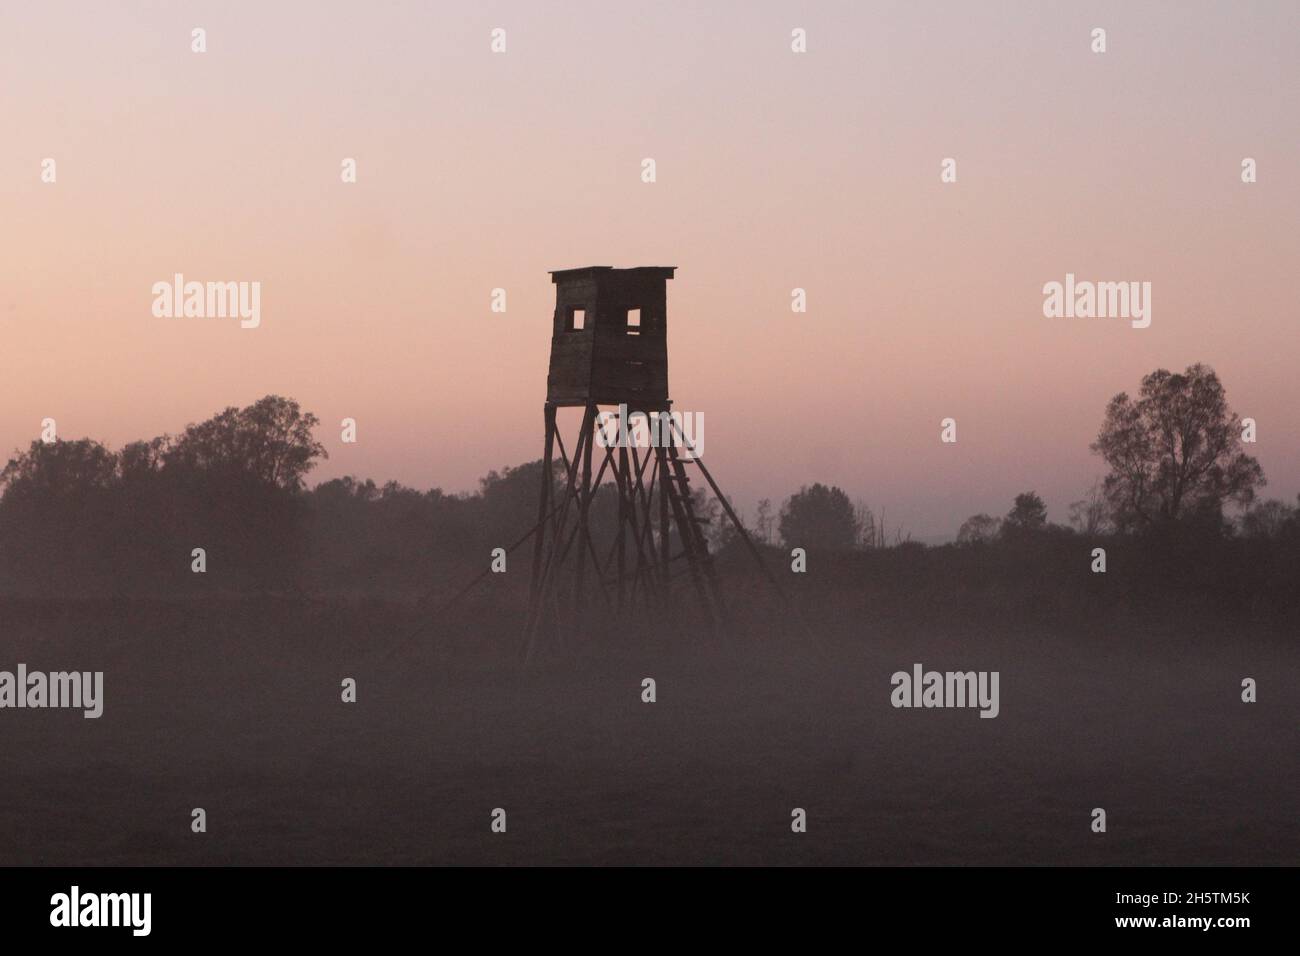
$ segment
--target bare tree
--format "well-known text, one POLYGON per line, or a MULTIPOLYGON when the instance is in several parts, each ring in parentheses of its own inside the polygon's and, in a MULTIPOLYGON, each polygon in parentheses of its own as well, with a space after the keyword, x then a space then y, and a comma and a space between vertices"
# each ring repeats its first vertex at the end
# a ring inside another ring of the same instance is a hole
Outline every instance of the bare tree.
POLYGON ((1113 527, 1110 504, 1106 497, 1102 482, 1098 479, 1093 482, 1084 498, 1074 502, 1069 507, 1069 524, 1078 532, 1089 536, 1108 533, 1113 527))
POLYGON ((756 527, 757 535, 761 542, 769 545, 773 543, 774 520, 772 512, 772 503, 770 499, 764 498, 759 501, 757 506, 756 527))
POLYGON ((855 504, 855 519, 858 525, 858 536, 857 547, 861 549, 871 549, 880 546, 877 541, 877 522, 874 514, 866 502, 859 499, 855 504))

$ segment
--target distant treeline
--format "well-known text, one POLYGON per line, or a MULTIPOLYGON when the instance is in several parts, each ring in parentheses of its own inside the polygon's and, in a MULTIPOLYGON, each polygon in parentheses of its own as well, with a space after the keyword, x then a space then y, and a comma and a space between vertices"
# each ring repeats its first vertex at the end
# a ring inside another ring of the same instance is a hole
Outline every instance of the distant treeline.
MULTIPOLYGON (((312 435, 319 421, 291 400, 270 395, 245 409, 231 408, 176 435, 135 442, 115 452, 92 440, 34 442, 0 471, 0 595, 33 597, 186 596, 208 593, 281 592, 402 599, 452 592, 489 564, 493 548, 510 548, 535 525, 542 464, 538 461, 488 474, 473 494, 448 494, 346 477, 306 487, 307 474, 327 453, 312 435), (204 574, 193 572, 201 549, 204 574)), ((1092 575, 1092 548, 1106 548, 1111 563, 1106 572, 1226 590, 1255 602, 1258 589, 1294 591, 1300 568, 1300 511, 1282 502, 1253 502, 1263 472, 1234 445, 1195 462, 1197 440, 1188 431, 1179 444, 1193 466, 1162 477, 1158 458, 1151 474, 1137 477, 1147 497, 1133 496, 1133 483, 1117 468, 1070 509, 1071 528, 1051 524, 1041 499, 1031 491, 1018 496, 1006 516, 975 515, 962 526, 955 545, 926 550, 836 488, 814 483, 789 496, 777 510, 764 500, 746 526, 775 565, 788 564, 790 547, 806 548, 817 579, 831 581, 830 568, 867 567, 848 553, 865 552, 907 568, 928 552, 933 567, 990 568, 993 576, 1037 573, 1027 553, 1092 575), (1223 508, 1234 500, 1243 509, 1229 522, 1223 508), (1128 556, 1115 566, 1115 551, 1128 556)), ((696 512, 708 519, 711 547, 725 558, 738 545, 718 503, 697 492, 696 512)), ((1127 428, 1122 460, 1133 462, 1137 416, 1116 397, 1107 416, 1127 428)), ((614 526, 616 504, 612 489, 602 489, 593 506, 593 531, 614 526)), ((528 568, 528 543, 510 555, 511 570, 528 568)))
POLYGON ((327 451, 312 437, 319 420, 290 400, 270 395, 247 408, 230 408, 180 434, 133 443, 115 452, 92 440, 37 442, 11 460, 0 476, 0 593, 49 596, 180 595, 208 592, 291 590, 402 593, 469 565, 534 523, 541 463, 486 476, 475 495, 454 495, 344 478, 306 489, 306 476, 327 451), (194 573, 194 549, 202 549, 205 573, 194 573))

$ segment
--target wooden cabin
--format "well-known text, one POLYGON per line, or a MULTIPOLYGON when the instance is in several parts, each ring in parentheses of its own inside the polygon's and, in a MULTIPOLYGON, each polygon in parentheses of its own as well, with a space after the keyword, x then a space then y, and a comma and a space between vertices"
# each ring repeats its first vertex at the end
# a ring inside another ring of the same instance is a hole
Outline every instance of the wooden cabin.
POLYGON ((630 410, 649 411, 668 408, 666 317, 666 282, 674 276, 675 267, 645 267, 618 269, 603 265, 550 272, 557 292, 546 400, 560 407, 626 403, 630 410))

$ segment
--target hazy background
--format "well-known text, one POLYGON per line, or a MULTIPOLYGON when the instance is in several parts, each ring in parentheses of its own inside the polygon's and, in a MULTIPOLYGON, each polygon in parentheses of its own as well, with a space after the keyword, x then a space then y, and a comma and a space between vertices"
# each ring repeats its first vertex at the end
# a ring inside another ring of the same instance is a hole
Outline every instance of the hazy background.
POLYGON ((121 443, 170 431, 274 391, 320 414, 331 459, 314 478, 350 474, 465 490, 489 469, 538 457, 553 291, 546 270, 595 264, 679 266, 669 297, 672 395, 681 410, 704 411, 709 466, 745 510, 814 480, 838 484, 920 537, 951 534, 968 514, 1006 511, 1015 492, 1036 487, 1056 521, 1103 466, 1089 451, 1107 399, 1158 366, 1214 365, 1237 412, 1258 419, 1267 496, 1293 498, 1300 489, 1296 309, 1300 68, 1300 7, 1293 3, 878 3, 317 3, 310 9, 259 3, 45 3, 0 9, 0 453, 28 445, 48 415, 61 435, 121 443), (1083 279, 1153 282, 1153 326, 1134 331, 1125 320, 1043 318, 1041 286, 1070 270, 1083 279), (177 271, 188 279, 262 282, 262 328, 243 331, 235 320, 154 319, 150 286, 177 271), (347 415, 359 421, 359 444, 342 446, 337 425, 347 415), (958 419, 959 444, 940 445, 939 420, 958 419), (1090 53, 1089 30, 1107 28, 1109 53, 1090 53), (807 288, 809 313, 791 314, 790 289, 807 288), (956 157, 959 183, 941 185, 939 162, 956 157), (1259 183, 1240 183, 1242 157, 1259 161, 1259 183), (508 53, 489 53, 491 28, 508 30, 508 53), (342 158, 358 159, 359 183, 340 183, 342 158), (790 53, 790 30, 807 29, 809 53, 790 53), (208 30, 208 53, 190 53, 192 27, 208 30), (508 289, 508 313, 488 310, 493 287, 508 289), (57 185, 39 182, 42 158, 58 161, 57 185), (658 183, 640 182, 641 158, 657 159, 658 183))

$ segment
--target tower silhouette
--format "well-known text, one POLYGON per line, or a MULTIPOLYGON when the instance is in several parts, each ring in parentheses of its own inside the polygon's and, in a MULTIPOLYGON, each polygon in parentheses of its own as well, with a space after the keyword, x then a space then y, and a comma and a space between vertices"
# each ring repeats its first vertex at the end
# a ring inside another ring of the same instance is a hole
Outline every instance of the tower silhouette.
POLYGON ((550 272, 556 293, 544 426, 543 463, 526 629, 526 656, 533 659, 546 636, 561 640, 596 602, 617 616, 641 608, 656 614, 674 610, 678 581, 689 587, 705 628, 713 632, 725 617, 723 596, 692 488, 691 469, 702 477, 766 574, 759 553, 701 459, 669 397, 666 322, 667 281, 674 277, 675 267, 616 268, 597 266, 550 272), (607 476, 614 500, 602 508, 606 541, 593 534, 593 505, 607 476), (582 410, 576 434, 566 446, 556 416, 562 407, 582 410), (608 513, 617 510, 611 533, 608 513), (649 441, 629 440, 636 433, 649 441))

